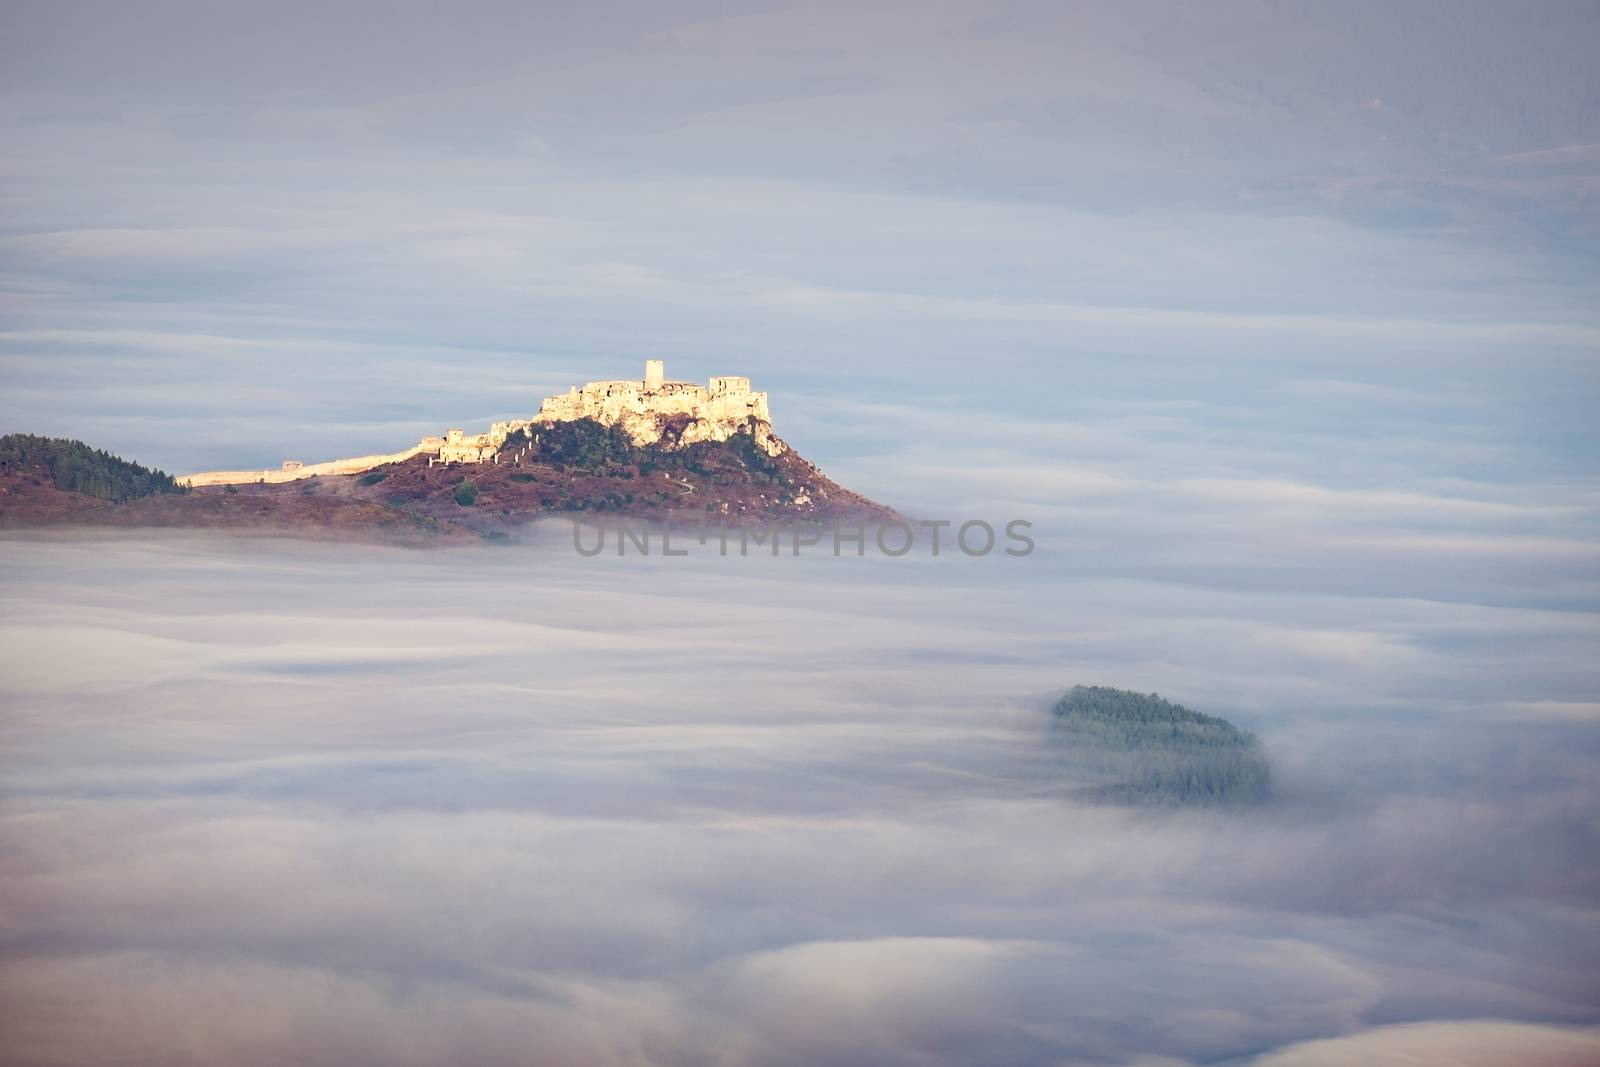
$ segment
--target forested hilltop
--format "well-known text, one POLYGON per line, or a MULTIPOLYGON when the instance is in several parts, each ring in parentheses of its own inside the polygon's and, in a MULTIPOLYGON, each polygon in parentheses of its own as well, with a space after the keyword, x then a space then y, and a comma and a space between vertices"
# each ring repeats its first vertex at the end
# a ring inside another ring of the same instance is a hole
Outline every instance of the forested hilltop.
POLYGON ((1246 804, 1264 801, 1270 792, 1270 769, 1262 746, 1254 734, 1237 728, 1224 719, 1196 712, 1157 696, 1098 686, 1077 686, 1059 700, 1054 709, 1054 728, 1068 764, 1100 780, 1092 790, 1096 798, 1114 802, 1184 805, 1199 804, 1246 804))
POLYGON ((117 503, 122 503, 157 494, 186 492, 168 474, 90 447, 79 440, 43 437, 30 434, 14 433, 0 437, 0 472, 24 474, 47 471, 55 488, 117 503))

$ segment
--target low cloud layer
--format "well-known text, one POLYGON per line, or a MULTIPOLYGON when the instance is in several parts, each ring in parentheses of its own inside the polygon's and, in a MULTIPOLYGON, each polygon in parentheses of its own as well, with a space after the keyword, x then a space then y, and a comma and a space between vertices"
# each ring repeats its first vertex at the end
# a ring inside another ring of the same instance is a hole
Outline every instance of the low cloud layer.
POLYGON ((1283 590, 1213 594, 1184 583, 1097 581, 1057 574, 1048 548, 1025 560, 579 559, 556 526, 511 549, 425 554, 179 537, 5 542, 0 677, 4 679, 4 997, 8 1059, 43 1064, 148 1056, 171 1062, 678 1064, 1199 1063, 1252 1058, 1283 1065, 1516 1048, 1528 1062, 1577 1063, 1595 1050, 1597 845, 1592 818, 1599 760, 1591 713, 1573 705, 1574 652, 1590 617, 1480 604, 1472 609, 1283 590), (1078 805, 1048 737, 1048 698, 1080 681, 1152 689, 1260 732, 1275 758, 1279 798, 1265 811, 1137 811, 1078 805), (1475 677, 1485 641, 1510 641, 1545 667, 1501 691, 1446 680, 1475 677), (1480 640, 1439 640, 1450 619, 1480 640))

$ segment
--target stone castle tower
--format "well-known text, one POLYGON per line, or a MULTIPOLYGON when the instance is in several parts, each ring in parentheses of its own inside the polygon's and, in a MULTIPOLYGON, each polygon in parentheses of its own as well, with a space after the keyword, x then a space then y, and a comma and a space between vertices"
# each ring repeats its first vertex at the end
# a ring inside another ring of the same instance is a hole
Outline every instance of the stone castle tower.
POLYGON ((643 380, 617 380, 593 382, 546 399, 532 422, 547 423, 587 418, 605 425, 621 424, 637 445, 649 445, 662 439, 664 422, 688 420, 676 439, 683 445, 707 440, 722 441, 740 432, 753 432, 759 446, 776 456, 783 446, 770 436, 770 414, 766 392, 752 392, 748 376, 712 376, 708 386, 666 379, 663 359, 646 360, 643 380))
POLYGON ((276 470, 204 472, 182 476, 179 481, 189 486, 285 482, 320 475, 355 474, 425 454, 431 463, 498 463, 498 449, 512 433, 558 422, 589 419, 607 426, 620 424, 636 445, 647 446, 666 440, 680 446, 705 441, 725 441, 739 433, 750 433, 758 448, 775 457, 787 449, 771 432, 767 393, 751 391, 748 376, 713 376, 707 385, 666 379, 663 359, 646 360, 643 379, 592 382, 545 399, 533 418, 493 423, 487 432, 469 434, 454 427, 441 436, 428 436, 406 451, 306 464, 290 460, 276 470))

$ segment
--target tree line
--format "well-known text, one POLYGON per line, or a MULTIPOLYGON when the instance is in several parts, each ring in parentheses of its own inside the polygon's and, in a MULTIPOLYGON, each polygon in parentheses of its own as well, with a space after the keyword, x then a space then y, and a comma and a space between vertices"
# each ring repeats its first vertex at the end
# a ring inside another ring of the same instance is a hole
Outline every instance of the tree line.
POLYGON ((1097 797, 1116 802, 1169 804, 1252 803, 1266 799, 1270 791, 1271 775, 1265 752, 1256 736, 1219 717, 1199 713, 1159 697, 1106 687, 1077 686, 1060 699, 1054 709, 1054 729, 1069 764, 1099 780, 1093 791, 1097 797))
POLYGON ((29 434, 14 433, 0 437, 0 470, 11 472, 47 471, 56 488, 119 503, 161 493, 180 493, 188 491, 166 473, 121 458, 73 439, 50 438, 29 434))

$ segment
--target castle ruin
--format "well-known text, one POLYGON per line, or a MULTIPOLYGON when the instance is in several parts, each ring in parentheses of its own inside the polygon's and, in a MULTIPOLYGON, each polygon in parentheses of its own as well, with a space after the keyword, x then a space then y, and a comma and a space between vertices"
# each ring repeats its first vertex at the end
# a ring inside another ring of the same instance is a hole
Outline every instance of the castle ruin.
POLYGON ((200 472, 179 477, 179 483, 193 487, 233 484, 281 483, 322 475, 350 475, 426 454, 431 464, 476 464, 498 462, 499 449, 511 434, 561 422, 590 419, 604 426, 620 425, 636 446, 660 444, 670 426, 678 447, 704 441, 724 441, 741 432, 751 432, 757 446, 769 455, 778 456, 786 447, 771 434, 767 393, 751 391, 748 376, 716 376, 707 385, 666 379, 664 360, 646 360, 643 379, 592 382, 545 399, 531 419, 494 422, 485 433, 468 434, 454 427, 441 436, 426 436, 410 449, 395 453, 363 456, 309 464, 287 459, 278 470, 200 472))

